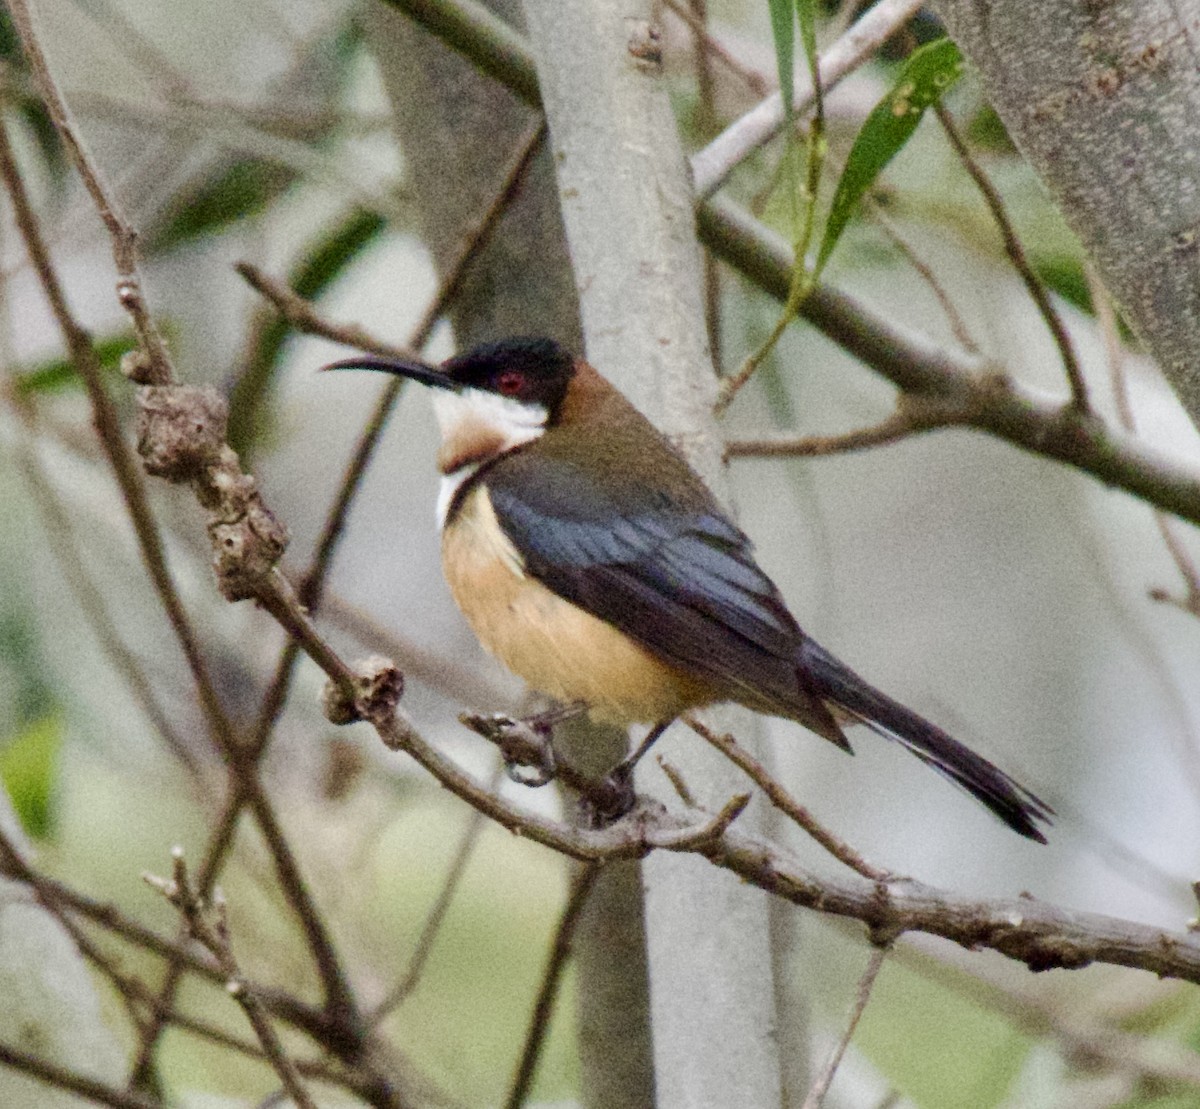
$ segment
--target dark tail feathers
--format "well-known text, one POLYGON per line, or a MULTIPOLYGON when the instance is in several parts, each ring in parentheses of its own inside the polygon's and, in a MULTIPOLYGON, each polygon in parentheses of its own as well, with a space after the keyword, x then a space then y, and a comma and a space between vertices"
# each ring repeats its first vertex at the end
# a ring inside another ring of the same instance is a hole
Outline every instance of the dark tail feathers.
POLYGON ((810 690, 881 735, 901 744, 928 765, 969 792, 1017 833, 1042 843, 1047 841, 1035 822, 1050 823, 1054 810, 1003 772, 916 713, 878 691, 813 641, 807 639, 802 650, 802 665, 810 690))

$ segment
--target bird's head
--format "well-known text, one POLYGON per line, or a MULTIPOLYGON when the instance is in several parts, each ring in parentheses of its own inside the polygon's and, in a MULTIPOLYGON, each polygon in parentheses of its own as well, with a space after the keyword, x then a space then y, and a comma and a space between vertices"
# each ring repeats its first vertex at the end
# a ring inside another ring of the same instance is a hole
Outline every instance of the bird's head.
POLYGON ((372 369, 409 378, 434 388, 434 404, 444 442, 438 465, 448 475, 467 465, 475 465, 537 438, 557 421, 578 365, 576 357, 551 338, 519 337, 481 344, 436 366, 418 360, 394 359, 366 356, 336 362, 325 369, 372 369))

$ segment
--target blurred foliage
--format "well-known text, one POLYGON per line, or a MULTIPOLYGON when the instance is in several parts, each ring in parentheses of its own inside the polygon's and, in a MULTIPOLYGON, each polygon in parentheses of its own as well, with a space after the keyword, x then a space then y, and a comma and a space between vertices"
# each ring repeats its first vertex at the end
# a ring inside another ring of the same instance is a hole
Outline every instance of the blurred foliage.
POLYGON ((0 56, 6 71, 6 107, 15 113, 34 142, 42 158, 49 180, 59 187, 65 182, 68 165, 64 149, 49 115, 40 98, 33 93, 31 76, 20 47, 20 42, 7 7, 0 5, 0 56))
POLYGON ((293 168, 270 161, 252 158, 241 158, 219 166, 174 195, 167 210, 145 236, 145 249, 150 253, 162 253, 188 245, 207 236, 220 233, 239 221, 261 213, 296 180, 297 174, 293 168))
MULTIPOLYGON (((68 390, 83 389, 83 383, 72 362, 62 357, 46 361, 27 370, 16 368, 14 372, 14 386, 18 395, 25 397, 58 393, 68 390)), ((115 335, 95 339, 93 344, 102 372, 113 377, 121 377, 121 361, 124 354, 134 349, 136 342, 131 332, 123 332, 115 335)))
MULTIPOLYGON (((281 367, 291 327, 270 305, 260 308, 259 324, 254 330, 245 360, 239 367, 229 395, 230 411, 227 440, 239 454, 247 457, 269 427, 268 399, 281 367)), ((317 301, 387 229, 386 221, 378 213, 356 210, 345 216, 341 221, 323 229, 304 251, 300 262, 288 277, 288 284, 300 297, 317 301)))
MULTIPOLYGON (((142 247, 147 254, 165 253, 222 233, 268 210, 299 179, 296 168, 267 157, 234 156, 217 158, 175 192, 164 210, 142 232, 142 247)), ((338 140, 340 118, 331 103, 343 93, 362 50, 362 32, 356 19, 343 19, 331 35, 318 37, 298 60, 295 69, 303 74, 306 86, 317 85, 329 107, 312 109, 302 124, 290 116, 273 119, 269 106, 256 120, 265 133, 277 131, 288 137, 301 139, 319 149, 332 149, 338 140)), ((283 110, 295 107, 282 92, 275 97, 283 110)))
POLYGON ((30 721, 7 738, 0 738, 0 777, 24 829, 33 838, 47 838, 53 831, 58 759, 63 740, 63 727, 60 713, 52 711, 30 721))
POLYGON ((36 610, 28 598, 15 591, 11 580, 5 605, 0 606, 0 692, 6 693, 6 704, 0 706, 0 780, 27 834, 43 839, 54 831, 57 766, 63 733, 57 695, 46 677, 40 644, 36 610))

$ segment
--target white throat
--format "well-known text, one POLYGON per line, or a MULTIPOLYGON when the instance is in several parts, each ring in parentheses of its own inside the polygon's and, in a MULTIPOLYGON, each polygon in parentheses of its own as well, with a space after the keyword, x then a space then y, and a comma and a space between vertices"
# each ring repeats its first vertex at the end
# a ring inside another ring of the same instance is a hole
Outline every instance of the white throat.
POLYGON ((458 393, 435 388, 432 398, 443 442, 439 460, 443 475, 437 503, 438 526, 443 528, 453 500, 461 486, 474 475, 483 464, 504 453, 539 437, 545 430, 548 413, 544 405, 524 402, 488 391, 468 388, 458 393))

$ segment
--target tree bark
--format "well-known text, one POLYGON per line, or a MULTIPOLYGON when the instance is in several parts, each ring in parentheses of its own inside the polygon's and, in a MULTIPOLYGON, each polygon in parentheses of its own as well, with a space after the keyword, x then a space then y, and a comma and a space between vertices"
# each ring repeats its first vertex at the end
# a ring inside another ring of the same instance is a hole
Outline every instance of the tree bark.
MULTIPOLYGON (((439 270, 444 272, 461 238, 463 219, 481 210, 533 113, 471 63, 393 9, 377 3, 367 8, 367 25, 395 113, 396 126, 411 173, 426 239, 439 270)), ((596 880, 579 919, 572 946, 576 969, 582 1104, 588 1109, 637 1109, 653 1105, 653 1064, 651 1059, 645 939, 639 862, 626 861, 608 865, 596 880)), ((576 294, 548 149, 544 148, 535 159, 496 232, 472 264, 450 314, 460 347, 510 334, 548 333, 574 349, 583 349, 576 294)), ((621 731, 577 721, 555 735, 571 763, 603 772, 623 756, 627 737, 621 731)), ((518 0, 500 0, 492 5, 502 17, 520 22, 518 0)))
POLYGON ((1155 356, 1194 422, 1200 427, 1200 370, 1196 359, 1200 320, 1200 70, 1197 60, 1200 6, 1198 0, 1040 0, 1033 2, 978 0, 934 0, 932 5, 981 74, 990 100, 1098 267, 1131 326, 1155 356))
MULTIPOLYGON (((563 210, 581 302, 588 357, 678 444, 719 493, 724 485, 712 410, 716 384, 706 340, 701 258, 696 239, 689 177, 661 73, 661 59, 649 4, 638 0, 526 0, 525 8, 553 142, 563 210)), ((778 1107, 781 1096, 766 905, 763 898, 733 882, 719 881, 687 859, 658 852, 644 862, 657 1104, 664 1108, 702 1106, 778 1107)), ((692 742, 670 750, 670 759, 701 803, 718 807, 744 787, 733 771, 692 742)), ((669 803, 679 804, 661 772, 643 765, 638 786, 669 803)), ((720 721, 744 734, 750 729, 749 713, 739 712, 720 721)))

